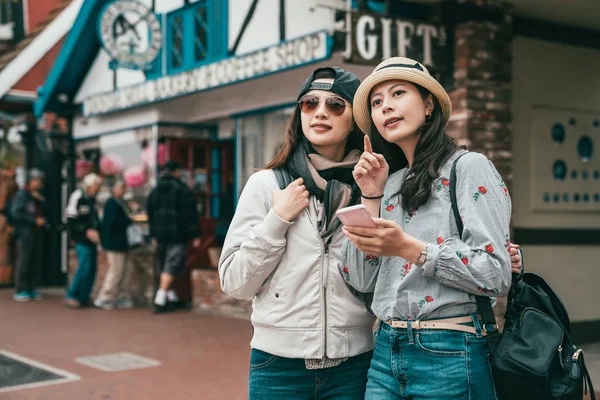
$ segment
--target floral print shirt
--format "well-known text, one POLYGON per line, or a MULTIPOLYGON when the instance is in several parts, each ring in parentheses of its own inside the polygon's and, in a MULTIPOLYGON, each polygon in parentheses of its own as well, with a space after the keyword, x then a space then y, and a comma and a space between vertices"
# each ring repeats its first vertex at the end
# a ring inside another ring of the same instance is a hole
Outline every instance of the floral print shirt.
POLYGON ((408 320, 441 318, 474 313, 477 309, 475 295, 492 297, 507 295, 510 286, 511 276, 510 258, 507 249, 509 242, 509 226, 511 214, 511 200, 505 184, 492 163, 482 154, 472 152, 463 156, 457 163, 457 200, 464 227, 462 239, 459 235, 451 205, 450 194, 450 177, 453 160, 465 151, 460 149, 441 168, 439 178, 434 181, 430 201, 416 210, 403 210, 400 196, 393 196, 400 188, 408 172, 406 168, 391 175, 386 184, 380 212, 380 217, 397 222, 405 232, 427 244, 427 259, 422 268, 400 257, 379 257, 365 254, 356 248, 347 239, 345 245, 345 264, 340 271, 346 282, 360 292, 374 294, 372 309, 377 317, 384 320, 393 319, 408 320))

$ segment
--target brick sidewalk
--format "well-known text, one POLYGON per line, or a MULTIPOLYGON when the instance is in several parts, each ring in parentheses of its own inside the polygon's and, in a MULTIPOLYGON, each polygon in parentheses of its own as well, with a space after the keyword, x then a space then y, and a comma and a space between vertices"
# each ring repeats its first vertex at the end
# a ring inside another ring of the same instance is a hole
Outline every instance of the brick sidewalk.
MULTIPOLYGON (((249 356, 249 344, 252 328, 248 320, 230 319, 186 312, 155 316, 145 309, 107 311, 96 309, 68 310, 62 304, 61 291, 46 292, 46 301, 27 303, 17 303, 12 300, 12 290, 0 290, 0 350, 5 350, 78 375, 82 380, 49 386, 0 393, 0 400, 220 400, 247 399, 247 376, 249 356), (74 362, 75 358, 117 352, 128 352, 158 361, 163 365, 144 369, 120 372, 105 372, 74 362)), ((592 345, 583 345, 586 352, 586 361, 595 384, 600 386, 600 344, 592 345)))
POLYGON ((12 300, 12 291, 0 289, 0 348, 54 367, 79 375, 82 380, 49 386, 0 393, 0 400, 198 400, 234 400, 247 398, 247 379, 249 356, 249 345, 252 329, 249 321, 208 316, 187 312, 180 312, 156 316, 146 309, 106 311, 94 308, 69 311, 63 306, 60 292, 49 293, 45 302, 17 303, 12 300), (76 363, 74 358, 115 352, 129 352, 161 362, 161 366, 122 372, 105 372, 76 363))

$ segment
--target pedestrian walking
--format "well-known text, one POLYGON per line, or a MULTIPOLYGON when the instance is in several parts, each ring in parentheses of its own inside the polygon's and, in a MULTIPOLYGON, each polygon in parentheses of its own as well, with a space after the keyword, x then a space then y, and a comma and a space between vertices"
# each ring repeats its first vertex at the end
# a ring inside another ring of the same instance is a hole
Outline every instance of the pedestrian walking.
POLYGON ((45 199, 42 193, 44 185, 44 173, 36 168, 29 170, 27 185, 21 190, 17 192, 11 201, 10 220, 14 224, 17 253, 15 276, 15 289, 14 300, 19 301, 42 300, 42 295, 36 291, 36 285, 39 272, 44 263, 45 246, 45 239, 49 226, 47 220, 47 209, 45 199))
POLYGON ((112 188, 112 196, 106 201, 103 211, 101 226, 101 243, 106 255, 109 266, 101 288, 93 305, 106 310, 110 310, 114 308, 128 309, 134 307, 129 291, 131 282, 129 280, 131 276, 128 264, 129 243, 127 237, 127 229, 132 223, 127 206, 123 200, 126 189, 125 181, 120 180, 115 182, 112 188))
POLYGON ((95 199, 103 180, 94 172, 85 176, 83 180, 83 187, 76 190, 70 196, 66 210, 68 224, 69 238, 75 242, 75 248, 78 262, 78 266, 65 297, 65 306, 72 308, 78 308, 89 303, 97 272, 97 247, 100 242, 100 222, 97 211, 95 199))
POLYGON ((199 247, 200 241, 199 218, 193 193, 181 180, 181 165, 173 161, 168 161, 163 168, 164 173, 151 193, 147 201, 147 208, 150 230, 150 235, 156 248, 156 269, 159 276, 159 284, 154 300, 154 313, 161 313, 172 310, 180 304, 180 300, 172 285, 175 277, 183 275, 186 271, 186 262, 188 242, 192 242, 192 247, 199 247))

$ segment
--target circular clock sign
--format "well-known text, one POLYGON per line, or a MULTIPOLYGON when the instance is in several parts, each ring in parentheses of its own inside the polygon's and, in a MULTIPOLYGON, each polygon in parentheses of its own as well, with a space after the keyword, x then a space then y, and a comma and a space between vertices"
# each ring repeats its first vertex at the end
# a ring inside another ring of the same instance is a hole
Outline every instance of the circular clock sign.
POLYGON ((101 13, 99 23, 99 35, 102 45, 118 67, 141 69, 148 69, 157 56, 162 44, 162 35, 161 26, 156 16, 148 7, 134 0, 115 0, 107 5, 101 13))

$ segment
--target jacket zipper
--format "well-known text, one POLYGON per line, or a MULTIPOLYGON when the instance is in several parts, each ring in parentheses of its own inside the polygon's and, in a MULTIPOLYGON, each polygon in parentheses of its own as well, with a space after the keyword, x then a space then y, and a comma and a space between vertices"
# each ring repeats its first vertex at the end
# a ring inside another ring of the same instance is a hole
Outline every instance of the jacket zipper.
MULTIPOLYGON (((311 217, 309 210, 307 209, 305 212, 319 239, 320 244, 323 257, 321 265, 321 272, 322 288, 323 292, 322 301, 323 328, 322 331, 323 353, 323 357, 327 357, 327 293, 326 295, 327 287, 327 279, 329 252, 329 243, 322 240, 320 233, 311 217)), ((332 240, 333 236, 329 239, 332 240)))
POLYGON ((322 272, 323 280, 322 284, 323 288, 323 310, 324 316, 323 331, 324 355, 324 359, 327 355, 327 285, 329 262, 329 243, 324 243, 324 251, 325 249, 324 258, 324 267, 322 272))

